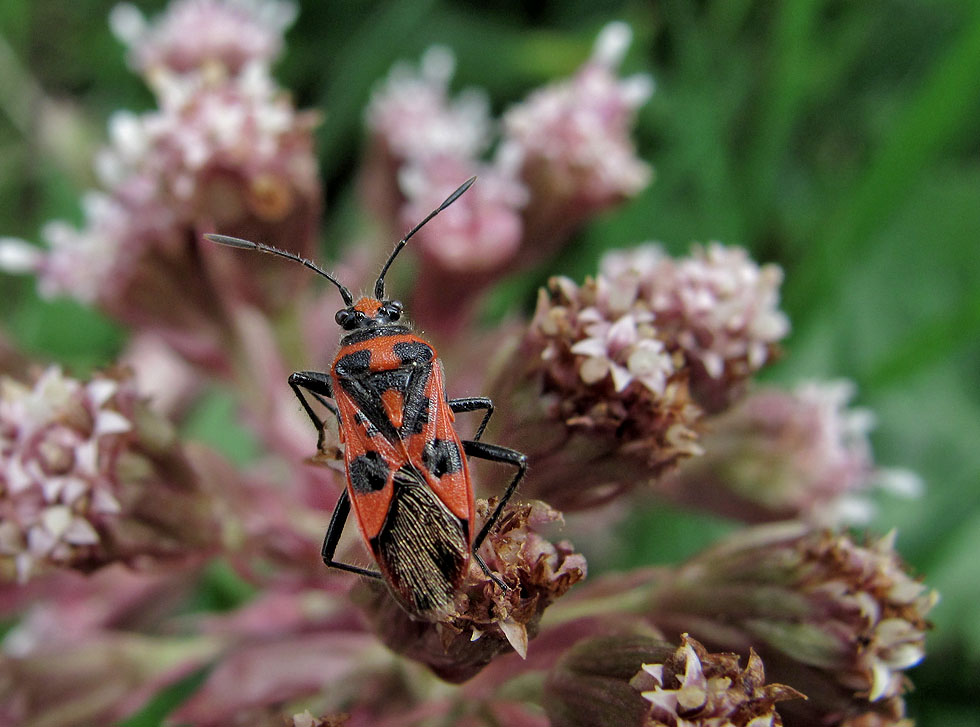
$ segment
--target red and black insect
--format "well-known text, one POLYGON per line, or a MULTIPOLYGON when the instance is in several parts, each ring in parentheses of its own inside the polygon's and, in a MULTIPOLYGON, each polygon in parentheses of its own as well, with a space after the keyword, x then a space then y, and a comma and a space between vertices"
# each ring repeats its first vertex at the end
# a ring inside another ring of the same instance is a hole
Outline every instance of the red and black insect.
POLYGON ((479 441, 495 408, 488 397, 447 398, 443 367, 433 347, 401 321, 402 303, 385 297, 384 278, 394 259, 419 229, 463 194, 476 179, 469 179, 398 242, 382 268, 372 296, 355 301, 346 287, 311 261, 274 247, 221 235, 205 235, 214 242, 269 253, 297 261, 331 281, 339 290, 345 305, 335 316, 345 333, 329 374, 313 371, 291 373, 288 382, 319 432, 323 431, 323 422, 303 393, 309 393, 338 419, 341 439, 345 446, 347 485, 335 508, 322 547, 323 561, 329 566, 386 581, 396 598, 414 615, 436 621, 450 614, 454 596, 462 584, 472 556, 488 576, 504 588, 477 552, 528 469, 525 455, 515 450, 479 441), (473 457, 512 465, 517 471, 491 516, 475 535, 475 503, 466 457, 473 457), (333 559, 352 505, 360 532, 380 568, 380 573, 333 559), (454 428, 454 413, 482 411, 486 412, 472 440, 461 440, 454 428))

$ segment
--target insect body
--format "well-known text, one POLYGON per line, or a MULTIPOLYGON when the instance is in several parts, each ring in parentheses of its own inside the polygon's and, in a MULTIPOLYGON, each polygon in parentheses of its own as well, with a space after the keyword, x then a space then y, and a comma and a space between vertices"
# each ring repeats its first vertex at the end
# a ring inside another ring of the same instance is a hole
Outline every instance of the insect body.
POLYGON ((345 333, 329 374, 313 371, 295 372, 288 382, 322 436, 323 422, 304 394, 309 394, 337 417, 345 454, 347 485, 334 511, 322 546, 323 561, 329 566, 384 580, 400 603, 411 613, 426 620, 440 620, 451 614, 454 596, 463 581, 472 558, 501 588, 504 584, 490 571, 477 552, 526 472, 526 456, 514 450, 479 441, 494 409, 487 397, 447 398, 442 366, 433 347, 401 322, 402 304, 384 297, 384 277, 399 251, 425 223, 456 200, 475 181, 471 178, 398 242, 379 274, 373 296, 355 301, 346 287, 310 261, 274 247, 220 235, 206 235, 215 242, 274 254, 300 262, 337 285, 345 304, 335 317, 345 333), (466 457, 474 457, 512 465, 517 471, 489 520, 475 533, 475 505, 466 457), (360 530, 379 567, 380 573, 333 559, 351 507, 360 530), (485 411, 473 440, 461 440, 454 428, 455 412, 485 411))

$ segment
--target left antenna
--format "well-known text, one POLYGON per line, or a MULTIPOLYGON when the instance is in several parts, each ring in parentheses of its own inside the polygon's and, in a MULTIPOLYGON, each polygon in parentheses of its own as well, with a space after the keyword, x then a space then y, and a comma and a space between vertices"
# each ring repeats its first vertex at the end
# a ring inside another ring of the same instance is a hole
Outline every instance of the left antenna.
POLYGON ((213 242, 231 247, 262 252, 279 256, 299 263, 324 277, 337 286, 346 306, 353 305, 353 298, 349 290, 335 278, 310 260, 290 252, 268 245, 225 235, 209 233, 203 236, 213 242))

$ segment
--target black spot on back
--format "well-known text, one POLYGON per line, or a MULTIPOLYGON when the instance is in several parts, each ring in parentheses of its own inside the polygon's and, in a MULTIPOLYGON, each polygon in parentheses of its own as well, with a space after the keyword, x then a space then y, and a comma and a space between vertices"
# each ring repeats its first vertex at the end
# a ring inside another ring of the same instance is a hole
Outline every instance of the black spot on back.
POLYGON ((407 365, 412 363, 427 364, 432 361, 434 354, 432 348, 420 341, 409 341, 396 343, 393 348, 395 354, 401 359, 402 365, 407 365))
POLYGON ((349 475, 353 491, 358 494, 365 494, 377 491, 383 488, 387 482, 390 470, 382 455, 376 451, 369 451, 357 457, 351 463, 349 469, 349 475))
POLYGON ((365 349, 348 354, 339 359, 335 365, 335 372, 340 378, 360 376, 368 372, 370 368, 371 350, 365 349))
POLYGON ((438 478, 448 473, 458 472, 462 467, 462 459, 460 451, 455 442, 451 440, 434 439, 425 445, 423 452, 423 463, 427 470, 438 478))

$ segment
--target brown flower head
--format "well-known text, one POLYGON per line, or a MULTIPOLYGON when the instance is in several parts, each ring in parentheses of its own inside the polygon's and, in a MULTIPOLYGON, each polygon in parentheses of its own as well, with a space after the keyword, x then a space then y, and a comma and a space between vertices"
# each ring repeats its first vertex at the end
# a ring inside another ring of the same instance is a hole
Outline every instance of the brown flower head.
POLYGON ((745 668, 740 668, 738 655, 731 653, 711 654, 698 642, 683 633, 680 647, 662 663, 646 663, 631 683, 652 706, 646 724, 655 727, 778 727, 784 723, 775 708, 775 702, 801 698, 805 696, 790 687, 779 684, 766 685, 762 659, 752 650, 745 668))
POLYGON ((575 645, 554 667, 546 684, 544 704, 553 727, 588 727, 601 724, 642 727, 777 727, 783 724, 774 703, 804 696, 792 688, 777 684, 766 685, 761 659, 753 651, 745 668, 740 668, 738 655, 730 653, 709 653, 700 643, 684 634, 679 648, 649 635, 627 634, 587 638, 575 645))
MULTIPOLYGON (((383 585, 364 581, 354 594, 381 639, 393 651, 421 662, 446 681, 461 682, 473 677, 498 654, 515 651, 524 657, 544 609, 586 575, 586 561, 566 542, 550 543, 535 530, 560 519, 560 515, 542 502, 533 502, 506 508, 497 526, 484 543, 481 553, 489 567, 508 587, 503 591, 474 563, 456 599, 454 614, 440 623, 417 620, 398 604, 383 585)), ((478 513, 486 518, 492 504, 478 500, 478 513)))
POLYGON ((794 673, 793 684, 814 698, 814 710, 851 717, 873 711, 890 715, 900 708, 901 695, 909 683, 904 671, 920 662, 925 653, 926 615, 938 599, 937 593, 908 575, 894 550, 894 533, 862 547, 847 535, 812 531, 797 523, 757 527, 737 534, 683 566, 653 599, 652 614, 654 621, 669 629, 697 628, 704 639, 740 649, 751 643, 760 651, 773 674, 794 673))

